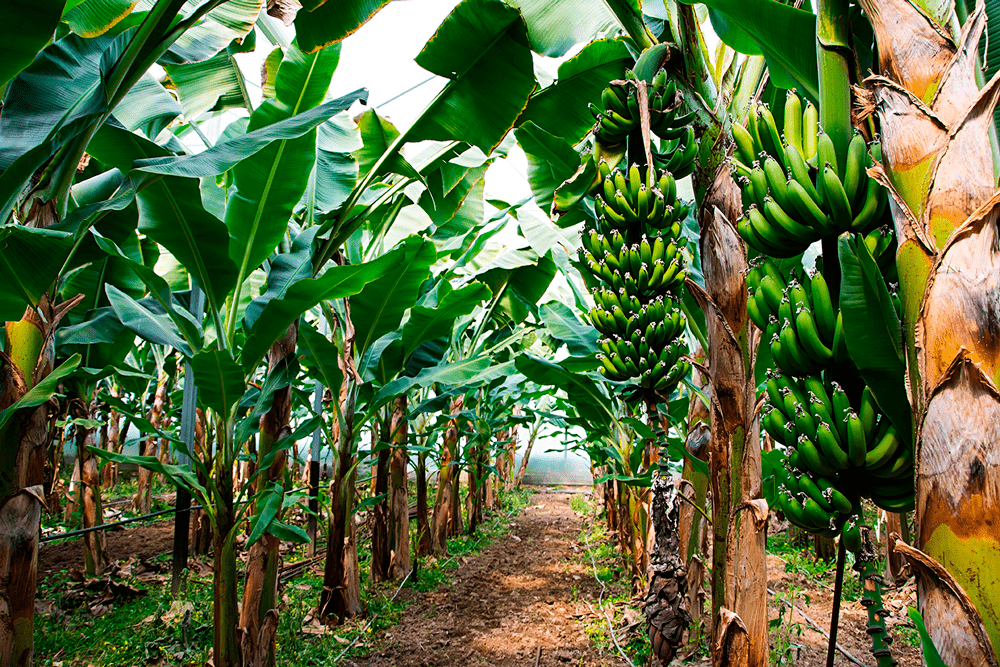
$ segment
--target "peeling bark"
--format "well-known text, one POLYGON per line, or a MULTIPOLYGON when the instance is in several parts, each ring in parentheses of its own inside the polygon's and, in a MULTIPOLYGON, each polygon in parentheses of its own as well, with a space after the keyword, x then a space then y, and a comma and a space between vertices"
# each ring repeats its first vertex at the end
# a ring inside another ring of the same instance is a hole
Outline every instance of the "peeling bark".
MULTIPOLYGON (((151 486, 154 473, 146 467, 139 467, 137 490, 132 503, 133 509, 143 514, 149 513, 151 504, 151 486)), ((157 383, 152 406, 147 417, 154 427, 160 428, 168 398, 167 388, 168 376, 162 372, 157 383)), ((143 442, 140 454, 144 456, 154 457, 158 456, 158 440, 155 435, 149 437, 143 442)))
POLYGON ((408 433, 407 408, 407 397, 404 395, 394 398, 390 426, 390 432, 393 445, 389 465, 389 487, 388 492, 389 518, 388 545, 390 558, 387 572, 389 579, 402 579, 411 571, 411 563, 409 539, 408 468, 407 443, 408 433))
POLYGON ((766 665, 769 653, 766 602, 765 532, 755 518, 749 521, 742 509, 762 502, 760 439, 754 409, 756 401, 752 362, 757 342, 754 327, 749 327, 746 306, 747 293, 744 276, 747 268, 745 248, 733 225, 741 213, 739 190, 726 169, 718 170, 699 211, 701 254, 706 290, 689 281, 688 285, 705 312, 709 344, 708 366, 711 373, 711 436, 709 471, 713 516, 713 547, 712 580, 713 644, 737 652, 713 651, 713 665, 740 664, 734 656, 745 649, 750 665, 766 665), (738 625, 722 613, 724 608, 741 620, 738 625))
POLYGON ((875 29, 883 71, 870 79, 882 131, 883 163, 870 171, 890 189, 899 244, 896 258, 900 276, 908 383, 915 421, 916 502, 917 524, 914 547, 947 569, 977 611, 994 648, 970 661, 970 643, 962 616, 968 613, 941 577, 921 576, 918 580, 919 605, 929 632, 946 664, 989 664, 1000 641, 1000 578, 986 575, 1000 559, 1000 453, 996 446, 1000 399, 996 384, 1000 375, 1000 251, 997 246, 1000 196, 997 192, 989 135, 1000 90, 1000 78, 995 77, 980 91, 976 84, 976 55, 986 20, 982 3, 972 12, 958 36, 951 33, 950 17, 927 14, 905 0, 863 0, 862 4, 875 29))
POLYGON ((322 622, 329 624, 342 622, 361 613, 363 609, 360 599, 360 573, 357 560, 355 515, 353 511, 356 476, 354 441, 355 384, 358 378, 353 355, 355 331, 350 315, 349 303, 345 299, 345 316, 342 322, 342 344, 338 364, 343 374, 343 380, 337 398, 340 416, 333 424, 333 441, 338 445, 334 456, 330 490, 330 507, 328 523, 326 560, 324 568, 324 581, 317 614, 322 622))
MULTIPOLYGON (((275 664, 275 634, 277 626, 277 574, 279 566, 279 539, 268 531, 249 548, 239 626, 243 664, 247 667, 268 667, 275 664)), ((288 424, 291 416, 292 388, 291 384, 274 391, 271 408, 260 420, 260 444, 257 461, 259 466, 274 450, 274 444, 290 433, 288 424)), ((298 322, 292 322, 284 336, 272 345, 268 354, 268 373, 280 372, 294 354, 298 331, 298 322)), ((269 468, 255 479, 254 493, 259 494, 284 481, 287 457, 286 450, 275 453, 269 468)))
MULTIPOLYGON (((430 530, 432 554, 447 555, 447 539, 452 533, 453 520, 452 516, 453 506, 453 495, 457 493, 457 466, 453 465, 456 460, 458 435, 457 422, 453 419, 449 424, 444 436, 441 457, 438 469, 438 483, 430 530)), ((463 397, 459 396, 453 399, 450 406, 450 415, 456 415, 461 412, 464 404, 463 397)))

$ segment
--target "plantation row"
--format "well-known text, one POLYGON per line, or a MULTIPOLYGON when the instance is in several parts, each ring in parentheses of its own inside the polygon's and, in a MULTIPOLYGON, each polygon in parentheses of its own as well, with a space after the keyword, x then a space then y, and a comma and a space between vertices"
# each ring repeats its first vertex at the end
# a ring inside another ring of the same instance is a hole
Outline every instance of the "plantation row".
POLYGON ((858 572, 870 651, 880 667, 896 664, 883 601, 882 558, 904 559, 917 580, 919 606, 910 613, 930 665, 996 664, 1000 633, 997 512, 999 468, 991 429, 1000 406, 994 346, 996 131, 996 45, 980 41, 995 7, 982 4, 828 0, 794 6, 771 0, 708 0, 703 4, 582 0, 460 0, 414 58, 442 87, 410 125, 398 128, 368 101, 368 89, 342 90, 337 73, 367 65, 342 59, 343 42, 384 8, 386 1, 155 0, 127 6, 105 0, 47 0, 36 7, 16 6, 3 32, 0 127, 4 355, 0 571, 11 584, 1 590, 0 664, 32 664, 40 525, 83 528, 84 572, 95 577, 108 568, 102 496, 122 464, 139 467, 134 510, 150 513, 154 476, 177 489, 176 594, 187 550, 212 555, 214 665, 274 665, 280 614, 279 570, 290 544, 325 545, 323 586, 314 602, 317 623, 332 626, 363 613, 359 548, 370 554, 370 581, 404 581, 420 557, 446 555, 449 537, 473 533, 523 477, 533 443, 550 427, 586 456, 633 592, 642 596, 651 651, 663 665, 707 636, 713 664, 765 664, 769 659, 766 536, 772 510, 837 560, 827 665, 833 665, 846 563, 858 572), (491 166, 525 155, 531 197, 510 202, 491 197, 491 166), (182 510, 196 504, 190 546, 182 510), (529 449, 514 470, 519 428, 529 449), (417 496, 411 535, 410 476, 417 496))

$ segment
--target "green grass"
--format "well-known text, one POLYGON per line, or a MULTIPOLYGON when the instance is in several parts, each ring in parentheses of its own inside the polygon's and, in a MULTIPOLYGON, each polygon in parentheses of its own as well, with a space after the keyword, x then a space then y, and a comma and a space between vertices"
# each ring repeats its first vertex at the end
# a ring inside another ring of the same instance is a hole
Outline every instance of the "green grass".
MULTIPOLYGON (((144 593, 139 598, 112 601, 109 612, 95 618, 87 605, 101 595, 101 590, 86 594, 63 573, 40 582, 38 599, 54 601, 60 612, 47 616, 36 615, 35 636, 36 665, 49 666, 59 661, 66 667, 92 664, 96 667, 143 664, 160 658, 173 665, 204 664, 211 656, 212 630, 212 576, 199 577, 189 572, 187 591, 182 600, 191 604, 190 614, 161 620, 171 609, 168 554, 152 559, 164 565, 164 574, 154 582, 116 576, 115 582, 127 584, 144 593)), ((370 553, 363 547, 359 549, 362 601, 368 612, 366 617, 352 620, 321 635, 302 634, 303 621, 315 612, 322 586, 322 575, 308 572, 286 583, 279 592, 282 601, 277 638, 277 664, 293 666, 332 665, 335 658, 360 632, 371 638, 397 623, 406 605, 399 599, 390 602, 399 582, 370 583, 370 553), (374 614, 376 619, 369 629, 364 628, 374 614)), ((523 490, 501 496, 501 511, 487 516, 474 536, 460 535, 449 539, 449 557, 436 560, 421 558, 418 571, 404 586, 424 593, 449 580, 449 572, 459 567, 461 558, 476 554, 509 531, 508 515, 527 506, 531 491, 523 490)), ((347 656, 364 657, 370 649, 363 638, 351 650, 347 656)))
POLYGON ((590 512, 591 510, 586 497, 582 494, 575 494, 570 497, 569 502, 571 509, 577 512, 582 513, 590 512))

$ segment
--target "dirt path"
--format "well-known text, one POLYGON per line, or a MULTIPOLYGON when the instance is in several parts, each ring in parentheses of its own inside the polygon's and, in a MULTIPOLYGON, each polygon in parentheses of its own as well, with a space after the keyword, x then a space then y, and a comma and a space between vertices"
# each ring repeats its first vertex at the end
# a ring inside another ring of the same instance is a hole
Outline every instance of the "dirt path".
POLYGON ((577 539, 583 528, 583 518, 569 507, 570 494, 535 494, 531 505, 519 516, 511 519, 511 533, 461 565, 450 582, 427 594, 405 590, 401 597, 409 602, 399 624, 389 629, 377 648, 367 658, 355 659, 355 665, 377 667, 428 667, 480 665, 519 667, 534 665, 538 647, 543 647, 539 667, 600 667, 623 664, 620 659, 596 649, 585 633, 582 619, 594 617, 587 603, 594 604, 601 591, 589 568, 580 563, 577 539))

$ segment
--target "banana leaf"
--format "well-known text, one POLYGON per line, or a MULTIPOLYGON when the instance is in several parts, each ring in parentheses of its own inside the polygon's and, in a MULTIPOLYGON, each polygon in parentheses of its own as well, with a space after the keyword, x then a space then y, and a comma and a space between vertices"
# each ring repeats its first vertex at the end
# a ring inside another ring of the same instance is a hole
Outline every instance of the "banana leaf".
POLYGON ((440 26, 437 32, 416 58, 417 64, 432 73, 446 78, 450 81, 404 135, 407 141, 436 140, 462 141, 478 147, 489 155, 514 125, 536 85, 526 26, 518 11, 497 0, 462 0, 440 26))
MULTIPOLYGON (((231 197, 226 213, 226 223, 231 237, 230 256, 242 277, 259 266, 273 251, 285 232, 294 207, 300 200, 306 188, 315 159, 316 133, 312 132, 300 137, 273 142, 259 152, 237 164, 233 169, 236 191, 231 197)), ((252 113, 248 127, 249 132, 292 117, 323 102, 340 57, 339 44, 311 54, 304 54, 293 44, 287 52, 277 74, 275 98, 266 100, 252 113)))
MULTIPOLYGON (((522 125, 530 121, 547 132, 562 138, 574 145, 583 140, 594 124, 594 119, 588 109, 588 104, 592 103, 602 109, 601 93, 609 81, 624 78, 625 69, 632 66, 634 60, 622 38, 611 40, 597 40, 587 45, 577 54, 560 65, 556 81, 532 96, 518 122, 522 125)), ((529 33, 532 26, 529 20, 529 33)))
POLYGON ((294 22, 297 38, 303 51, 309 53, 340 41, 355 31, 374 16, 378 11, 388 4, 389 0, 304 0, 294 22))
POLYGON ((57 27, 65 4, 65 0, 9 0, 4 6, 5 16, 4 20, 0 25, 0 90, 23 69, 29 65, 36 56, 52 38, 57 27))
POLYGON ((892 421, 900 435, 908 445, 912 443, 913 428, 911 407, 907 397, 905 376, 906 368, 900 321, 892 303, 884 280, 866 245, 845 234, 839 240, 838 248, 842 274, 840 293, 840 302, 846 343, 852 359, 875 397, 880 408, 892 421))
POLYGON ((553 57, 561 57, 577 44, 589 42, 595 34, 605 33, 618 24, 615 16, 604 3, 591 0, 562 0, 556 3, 549 0, 510 0, 509 4, 519 9, 528 27, 529 38, 532 50, 542 55, 553 57))
MULTIPOLYGON (((777 87, 786 88, 797 87, 815 102, 819 98, 818 71, 816 52, 816 17, 812 12, 796 8, 774 0, 705 0, 704 4, 711 10, 710 16, 721 39, 738 52, 741 48, 749 55, 764 54, 771 77, 777 87), (749 40, 755 43, 756 48, 752 48, 749 40)), ((686 4, 695 4, 694 0, 680 0, 686 4)))

